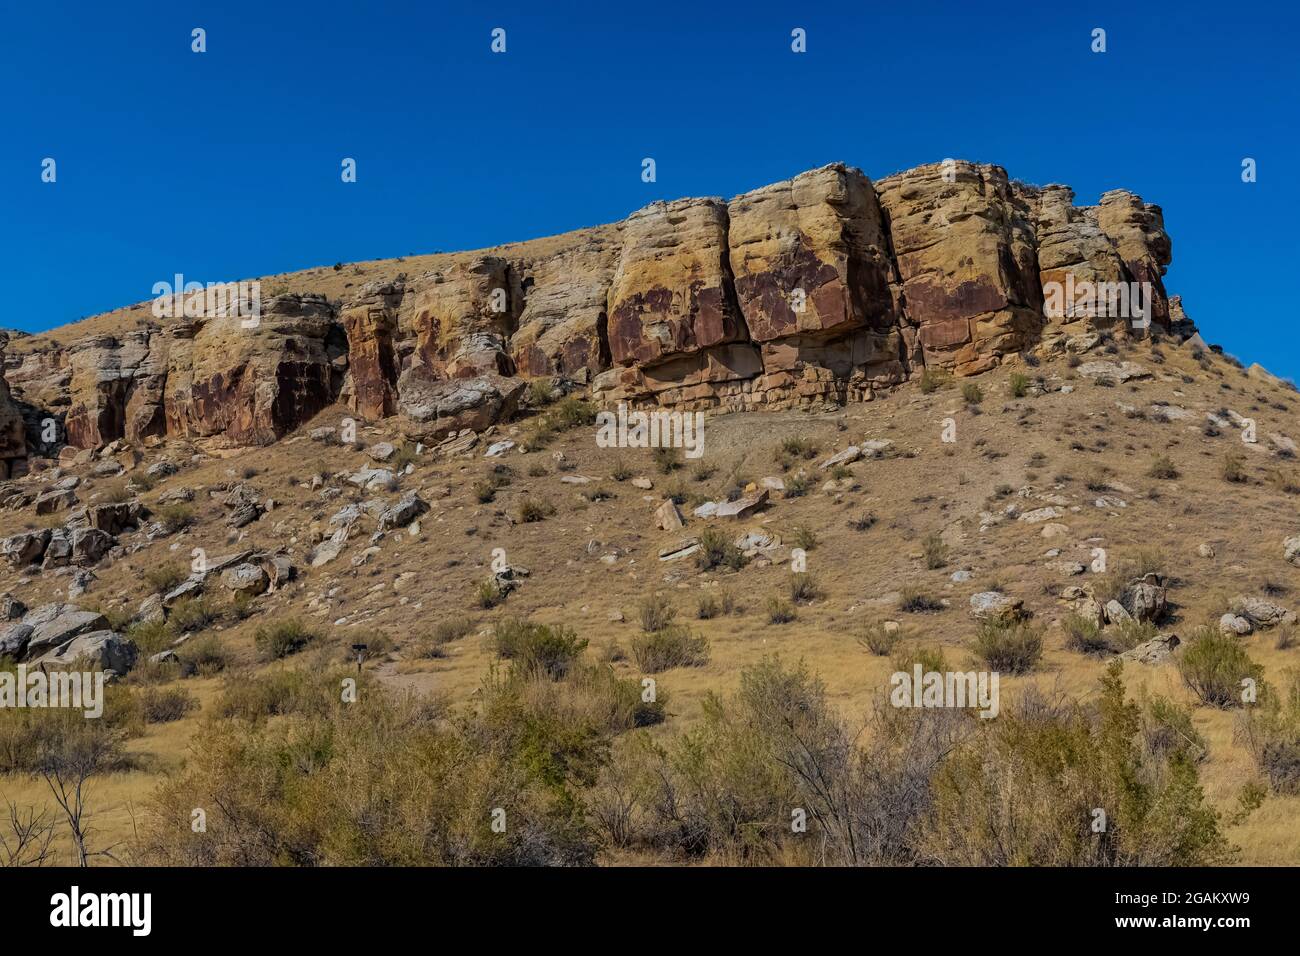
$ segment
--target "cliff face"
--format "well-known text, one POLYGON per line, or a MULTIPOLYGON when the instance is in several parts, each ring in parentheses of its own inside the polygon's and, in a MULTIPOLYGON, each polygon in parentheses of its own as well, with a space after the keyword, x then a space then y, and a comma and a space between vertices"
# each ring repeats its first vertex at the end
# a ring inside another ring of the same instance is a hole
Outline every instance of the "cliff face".
POLYGON ((1051 344, 1064 332, 1122 324, 1190 335, 1190 323, 1172 315, 1162 279, 1172 251, 1160 209, 1123 190, 1106 193, 1097 207, 1076 207, 1067 186, 1025 187, 996 166, 945 160, 872 182, 857 169, 836 163, 733 198, 655 202, 619 223, 449 258, 446 266, 411 278, 400 272, 365 285, 343 303, 301 292, 271 298, 255 328, 223 315, 186 319, 164 328, 88 338, 67 347, 9 357, 0 387, 0 458, 10 463, 27 455, 20 424, 46 416, 62 421, 66 444, 80 448, 177 436, 217 439, 232 445, 269 443, 339 399, 362 418, 408 417, 418 435, 479 426, 512 407, 518 379, 556 375, 588 385, 597 401, 731 409, 867 400, 929 367, 976 375, 1027 349, 1051 344), (1146 324, 1093 307, 1053 309, 1045 289, 1144 283, 1151 291, 1146 324))

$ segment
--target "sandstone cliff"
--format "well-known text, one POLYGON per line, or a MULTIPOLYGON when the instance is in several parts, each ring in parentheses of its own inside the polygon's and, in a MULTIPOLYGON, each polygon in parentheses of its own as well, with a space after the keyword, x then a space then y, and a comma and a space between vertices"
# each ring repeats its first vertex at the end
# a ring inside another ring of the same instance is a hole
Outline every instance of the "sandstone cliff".
POLYGON ((1149 283, 1151 329, 1185 335, 1194 332, 1180 310, 1172 311, 1162 280, 1172 250, 1159 208, 1126 191, 1107 192, 1096 207, 1076 207, 1067 186, 1032 187, 1013 181, 997 166, 945 160, 872 182, 858 169, 836 163, 739 196, 652 203, 621 222, 490 250, 438 257, 438 267, 410 276, 390 261, 384 275, 337 299, 310 289, 271 296, 254 327, 229 314, 191 318, 9 355, 0 382, 0 457, 7 471, 34 446, 41 455, 54 452, 33 429, 50 418, 62 424, 57 444, 98 448, 119 439, 138 444, 173 435, 239 445, 270 443, 338 400, 366 420, 401 415, 409 435, 439 435, 465 427, 480 428, 514 407, 522 379, 553 375, 587 386, 595 399, 704 409, 799 406, 820 402, 866 401, 929 367, 972 376, 1030 349, 1054 344, 1063 333, 1125 322, 1127 318, 1085 310, 1045 308, 1044 289, 1063 284, 1149 283))

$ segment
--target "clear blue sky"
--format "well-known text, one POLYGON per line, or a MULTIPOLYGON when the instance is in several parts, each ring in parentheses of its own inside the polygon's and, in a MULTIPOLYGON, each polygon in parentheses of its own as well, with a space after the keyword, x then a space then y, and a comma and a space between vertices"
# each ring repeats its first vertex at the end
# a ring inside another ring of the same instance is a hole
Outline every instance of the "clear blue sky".
POLYGON ((1212 342, 1283 375, 1300 377, 1300 343, 1291 293, 1298 260, 1297 14, 1294 6, 1113 3, 725 3, 291 2, 39 3, 0 0, 0 326, 38 331, 150 296, 152 285, 179 272, 198 281, 230 280, 325 264, 489 245, 614 220, 657 198, 733 194, 839 159, 876 176, 948 156, 1002 164, 1017 179, 1071 184, 1081 204, 1122 185, 1163 206, 1175 251, 1167 282, 1212 342), (342 158, 358 160, 358 183, 340 182, 342 158), (208 53, 190 52, 192 28, 206 28, 208 53), (489 51, 492 28, 507 29, 507 53, 489 51), (1258 161, 1258 183, 1241 183, 1242 158, 1258 161), (794 27, 807 29, 808 53, 789 51, 794 27), (44 157, 57 159, 57 184, 39 180, 44 157), (658 182, 641 182, 641 159, 657 160, 658 182), (1107 30, 1107 53, 1089 51, 1094 27, 1107 30))

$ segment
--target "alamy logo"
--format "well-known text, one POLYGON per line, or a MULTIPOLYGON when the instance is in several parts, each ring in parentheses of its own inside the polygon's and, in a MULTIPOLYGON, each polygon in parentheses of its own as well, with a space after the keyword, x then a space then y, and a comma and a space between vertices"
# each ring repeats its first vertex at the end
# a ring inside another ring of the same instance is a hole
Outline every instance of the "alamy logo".
POLYGON ((896 707, 927 708, 978 708, 981 718, 994 718, 999 712, 999 672, 925 672, 919 663, 914 665, 913 672, 897 671, 891 677, 891 704, 896 707))
POLYGON ((50 925, 56 927, 131 927, 134 937, 149 936, 151 929, 151 893, 81 893, 78 886, 72 885, 70 893, 55 893, 51 898, 50 925))
POLYGON ((173 282, 157 282, 152 288, 153 296, 152 313, 155 318, 206 318, 239 317, 243 328, 255 328, 260 324, 261 310, 261 284, 259 280, 219 283, 186 282, 182 274, 175 274, 173 282))
POLYGON ((625 403, 619 403, 617 412, 605 411, 599 412, 596 419, 598 427, 596 442, 600 448, 683 448, 687 459, 695 459, 703 455, 704 417, 703 412, 653 411, 629 411, 625 403))
POLYGON ((1073 273, 1067 273, 1065 282, 1051 281, 1044 283, 1044 312, 1050 318, 1110 318, 1131 319, 1133 328, 1149 328, 1152 313, 1153 295, 1151 282, 1081 282, 1076 284, 1073 273))
POLYGON ((83 709, 85 718, 97 718, 102 715, 104 676, 102 671, 90 672, 58 671, 48 674, 41 670, 29 671, 25 664, 18 664, 14 672, 0 670, 0 708, 60 708, 83 709))

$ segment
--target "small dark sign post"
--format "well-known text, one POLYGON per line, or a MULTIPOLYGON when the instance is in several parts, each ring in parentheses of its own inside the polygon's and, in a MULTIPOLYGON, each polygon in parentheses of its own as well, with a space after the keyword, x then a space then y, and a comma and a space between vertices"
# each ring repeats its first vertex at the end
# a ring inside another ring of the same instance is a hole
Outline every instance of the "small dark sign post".
POLYGON ((352 649, 357 653, 357 664, 358 672, 360 674, 368 645, 364 643, 351 644, 352 649))

